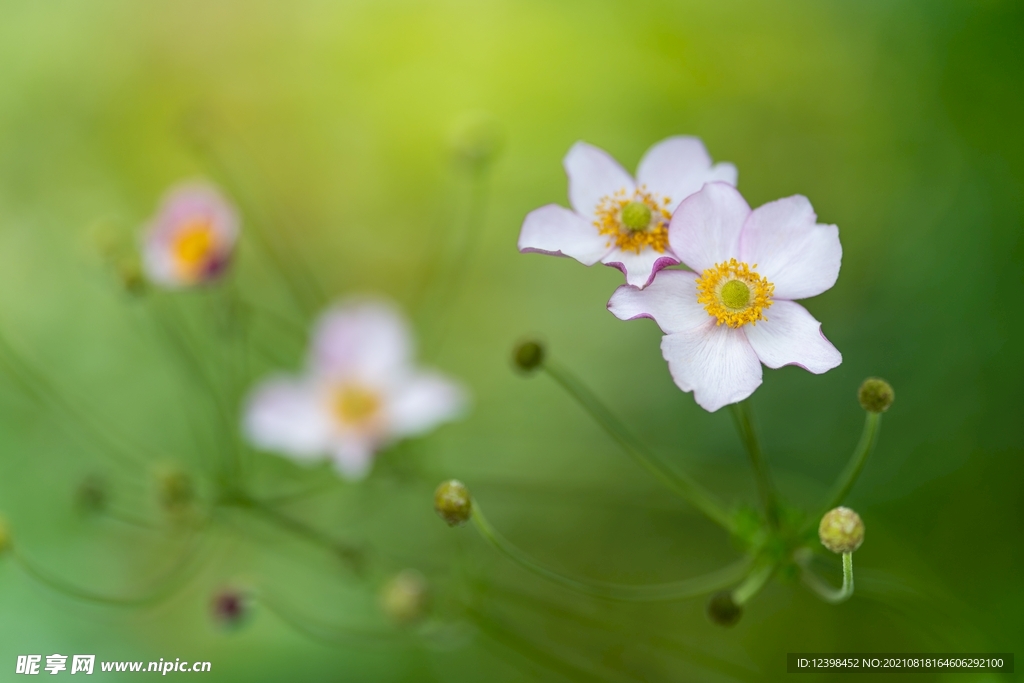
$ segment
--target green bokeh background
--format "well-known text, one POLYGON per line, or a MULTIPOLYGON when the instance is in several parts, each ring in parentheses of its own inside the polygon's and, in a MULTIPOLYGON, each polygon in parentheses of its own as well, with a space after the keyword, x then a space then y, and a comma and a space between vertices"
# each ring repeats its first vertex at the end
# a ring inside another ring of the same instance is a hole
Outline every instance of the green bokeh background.
MULTIPOLYGON (((300 368, 305 328, 318 301, 312 289, 298 306, 252 236, 257 223, 279 235, 294 279, 313 277, 327 297, 381 291, 413 310, 426 361, 463 379, 475 397, 469 418, 382 456, 372 477, 361 485, 342 484, 285 510, 333 533, 382 550, 368 577, 357 579, 317 548, 232 515, 216 523, 202 571, 171 599, 152 608, 124 610, 85 604, 51 592, 0 558, 0 679, 13 678, 16 654, 92 653, 102 660, 201 659, 214 663, 204 680, 480 681, 571 680, 771 680, 784 677, 786 652, 1018 651, 1024 641, 1022 560, 1022 217, 1024 213, 1024 11, 1012 2, 466 2, 34 2, 6 0, 0 6, 0 323, 7 337, 107 424, 174 458, 203 481, 226 428, 205 391, 170 357, 148 310, 170 305, 188 322, 216 382, 232 382, 233 398, 272 367, 300 368), (494 553, 470 529, 448 530, 430 512, 430 491, 443 476, 463 478, 507 537, 565 573, 626 583, 670 581, 713 569, 737 556, 728 539, 634 466, 549 379, 517 377, 507 360, 514 341, 537 333, 653 448, 733 502, 755 500, 752 478, 726 412, 707 414, 673 386, 658 349, 659 333, 652 321, 619 322, 604 309, 619 272, 514 250, 521 219, 533 207, 567 200, 560 158, 578 138, 606 148, 630 169, 656 140, 679 133, 700 135, 715 158, 738 165, 741 190, 753 206, 796 193, 808 195, 823 222, 839 224, 845 262, 836 287, 806 304, 845 358, 840 368, 818 377, 793 367, 768 372, 753 401, 771 465, 786 499, 809 508, 819 502, 858 438, 862 414, 853 396, 864 376, 884 375, 897 389, 878 449, 848 501, 867 523, 867 542, 857 554, 858 594, 842 606, 827 606, 793 583, 772 582, 731 631, 707 623, 701 599, 654 605, 618 605, 578 598, 533 578, 494 553), (97 234, 128 248, 167 185, 194 176, 213 177, 242 204, 247 234, 232 284, 269 315, 256 315, 250 334, 262 345, 245 377, 218 375, 239 352, 210 327, 215 293, 140 298, 124 293, 98 252, 97 234), (209 592, 228 582, 259 584, 302 613, 336 624, 381 626, 373 595, 381 578, 405 566, 417 566, 437 582, 439 610, 464 587, 455 568, 469 566, 493 583, 485 598, 499 631, 455 635, 439 648, 409 635, 392 642, 325 647, 259 607, 241 630, 218 630, 206 616, 209 592), (501 152, 482 182, 452 160, 451 133, 468 120, 490 120, 502 136, 501 152), (472 202, 484 186, 487 204, 467 228, 472 202), (437 271, 461 274, 450 291, 438 286, 437 271), (467 242, 471 259, 451 264, 467 242)), ((189 545, 181 534, 140 530, 114 520, 83 518, 72 505, 76 485, 93 472, 108 477, 117 509, 156 521, 150 471, 117 466, 68 416, 40 404, 6 375, 0 386, 0 504, 21 549, 55 574, 100 592, 136 593, 173 565, 189 545)), ((265 453, 249 460, 250 479, 259 492, 281 492, 332 479, 329 469, 303 469, 265 453)))

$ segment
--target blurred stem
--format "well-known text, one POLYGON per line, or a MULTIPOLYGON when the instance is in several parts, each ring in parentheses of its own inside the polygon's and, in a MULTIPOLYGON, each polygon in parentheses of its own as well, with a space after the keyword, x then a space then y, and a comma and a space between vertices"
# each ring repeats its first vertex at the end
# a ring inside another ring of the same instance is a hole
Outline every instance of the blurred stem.
POLYGON ((597 396, 568 370, 560 365, 548 360, 540 367, 573 398, 577 401, 580 405, 628 455, 632 457, 645 469, 665 485, 690 503, 712 521, 718 524, 731 533, 735 532, 733 521, 713 495, 685 474, 668 468, 619 422, 597 396))
POLYGON ((300 615, 286 607, 284 603, 268 597, 265 593, 259 592, 256 596, 257 600, 272 613, 295 630, 312 639, 331 646, 352 648, 364 645, 368 642, 393 642, 399 640, 401 634, 393 631, 373 631, 356 627, 328 624, 304 615, 300 615))
POLYGON ((867 460, 873 451, 878 439, 881 417, 880 413, 867 412, 861 437, 848 464, 835 485, 822 514, 840 505, 853 487, 867 460))
POLYGON ((761 591, 773 574, 776 568, 775 564, 766 564, 750 574, 745 581, 732 591, 732 598, 735 604, 742 606, 761 591))
POLYGON ((749 399, 730 406, 737 429, 749 456, 754 472, 759 493, 769 526, 774 530, 779 530, 779 506, 776 491, 769 472, 753 422, 752 414, 749 399))
POLYGON ((838 590, 831 587, 814 573, 806 562, 801 563, 801 579, 806 586, 825 601, 834 604, 842 602, 853 596, 854 588, 852 553, 843 553, 842 557, 843 577, 842 587, 838 590))
POLYGON ((672 583, 647 585, 626 585, 571 578, 538 563, 496 531, 486 519, 475 498, 472 502, 472 519, 481 536, 499 551, 524 568, 548 580, 580 593, 604 599, 631 602, 648 602, 678 600, 709 593, 733 584, 745 575, 750 563, 749 559, 745 558, 739 562, 702 576, 672 583))

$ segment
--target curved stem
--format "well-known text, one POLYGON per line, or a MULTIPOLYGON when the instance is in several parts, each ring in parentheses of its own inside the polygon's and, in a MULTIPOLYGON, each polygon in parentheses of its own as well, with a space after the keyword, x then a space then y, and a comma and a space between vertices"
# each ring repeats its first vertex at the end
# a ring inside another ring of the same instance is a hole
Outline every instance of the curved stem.
POLYGON ((384 643, 397 641, 402 635, 395 631, 374 631, 356 627, 328 624, 294 612, 284 607, 282 603, 258 592, 255 599, 272 613, 295 630, 310 638, 331 646, 349 648, 364 646, 369 643, 384 643))
POLYGON ((842 602, 853 596, 854 588, 852 553, 843 553, 842 557, 843 573, 843 583, 840 589, 834 589, 816 575, 806 563, 801 565, 801 578, 804 584, 825 601, 834 604, 842 602))
POLYGON ((744 582, 732 591, 732 599, 735 604, 741 606, 746 603, 760 592, 774 573, 777 565, 771 564, 767 564, 749 575, 744 582))
POLYGON ((772 529, 779 530, 779 507, 777 495, 767 466, 753 422, 749 401, 743 401, 730 406, 738 431, 750 458, 758 488, 759 493, 768 523, 772 529))
POLYGON ((733 521, 714 496, 685 474, 669 469, 663 464, 625 428, 595 394, 565 368, 546 360, 542 367, 545 372, 571 396, 626 453, 632 457, 645 469, 665 485, 690 503, 711 520, 731 532, 735 531, 733 521))
POLYGON ((593 581, 568 577, 537 562, 506 539, 490 525, 474 498, 472 505, 472 520, 483 538, 499 551, 524 568, 548 580, 580 593, 595 597, 626 602, 648 602, 678 600, 709 593, 733 584, 744 576, 750 564, 750 560, 745 558, 739 562, 703 576, 671 583, 648 585, 627 585, 593 581))
POLYGON ((877 442, 881 418, 881 413, 867 412, 861 437, 848 464, 836 484, 826 506, 824 508, 823 513, 834 508, 842 503, 854 485, 868 458, 872 453, 877 442))

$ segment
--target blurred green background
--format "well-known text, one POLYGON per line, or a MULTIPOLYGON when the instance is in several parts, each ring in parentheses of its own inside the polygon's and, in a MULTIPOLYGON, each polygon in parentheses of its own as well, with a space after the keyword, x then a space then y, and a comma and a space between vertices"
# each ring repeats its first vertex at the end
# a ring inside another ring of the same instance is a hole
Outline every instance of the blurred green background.
MULTIPOLYGON (((210 680, 476 681, 575 680, 770 680, 784 677, 786 652, 1022 651, 1022 389, 1021 318, 1024 161, 1024 10, 1014 2, 582 2, 324 2, 4 2, 0 6, 0 326, 51 378, 132 439, 168 453, 201 480, 230 426, 161 340, 150 310, 172 306, 191 326, 208 367, 217 370, 238 352, 210 324, 211 293, 139 297, 123 292, 96 244, 102 234, 126 254, 166 186, 185 177, 210 176, 242 205, 247 234, 232 285, 275 317, 254 316, 252 366, 223 391, 235 400, 266 370, 301 367, 305 329, 320 302, 352 292, 382 291, 413 311, 426 362, 462 378, 475 397, 469 418, 383 455, 367 483, 338 485, 283 509, 331 533, 381 550, 367 577, 355 578, 321 550, 248 519, 225 518, 211 528, 201 569, 174 597, 154 607, 125 610, 86 604, 49 591, 0 558, 0 678, 13 677, 16 654, 92 653, 102 660, 211 660, 210 680), (652 321, 619 322, 604 309, 619 272, 515 251, 520 220, 534 207, 567 200, 561 157, 578 138, 605 148, 631 169, 650 145, 672 134, 700 135, 715 159, 737 164, 740 188, 752 206, 796 193, 808 195, 823 222, 839 224, 845 263, 836 287, 807 304, 844 356, 843 366, 819 378, 794 367, 768 372, 753 401, 771 465, 786 499, 807 507, 819 502, 856 443, 862 418, 854 393, 864 376, 883 375, 897 390, 878 449, 848 501, 867 522, 867 542, 857 554, 858 593, 847 604, 826 606, 796 584, 773 581, 731 631, 707 623, 703 598, 655 605, 619 605, 579 598, 531 577, 487 548, 471 529, 447 530, 429 510, 434 484, 453 475, 467 482, 502 532, 537 557, 569 574, 626 583, 671 581, 722 566, 738 554, 726 538, 627 459, 549 379, 517 377, 507 361, 514 341, 536 333, 650 445, 732 502, 755 500, 752 477, 726 411, 708 415, 674 387, 658 350, 659 333, 652 321), (435 580, 438 611, 450 615, 467 566, 491 583, 483 592, 492 628, 453 633, 440 644, 407 634, 388 641, 326 647, 260 607, 242 629, 218 629, 207 616, 210 592, 230 581, 263 586, 299 613, 333 624, 386 628, 374 605, 379 581, 409 565, 435 580), (476 119, 501 132, 501 153, 481 179, 453 160, 452 132, 476 119), (275 232, 300 295, 297 304, 253 237, 255 224, 275 232)), ((0 506, 21 549, 54 574, 102 593, 138 594, 175 564, 190 544, 181 534, 79 515, 73 493, 87 475, 107 477, 115 507, 144 519, 159 519, 148 469, 120 467, 64 413, 42 405, 6 374, 0 384, 0 506)), ((277 494, 332 480, 332 474, 260 453, 248 461, 255 488, 277 494)))

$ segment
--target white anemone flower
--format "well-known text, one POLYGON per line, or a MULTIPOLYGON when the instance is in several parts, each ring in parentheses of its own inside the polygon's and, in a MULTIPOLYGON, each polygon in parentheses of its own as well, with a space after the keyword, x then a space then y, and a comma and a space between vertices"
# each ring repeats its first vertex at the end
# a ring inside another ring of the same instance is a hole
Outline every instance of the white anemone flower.
POLYGON ((613 314, 624 320, 652 317, 665 334, 660 345, 675 383, 685 392, 693 391, 696 402, 710 412, 749 397, 762 382, 762 363, 772 369, 794 364, 819 375, 841 364, 842 356, 821 332, 821 325, 795 300, 815 296, 833 287, 839 274, 842 253, 837 226, 817 224, 814 211, 806 197, 794 196, 768 203, 752 211, 735 187, 722 183, 711 183, 679 205, 669 226, 669 242, 675 254, 693 271, 663 270, 645 290, 627 286, 618 288, 607 305, 613 314))
POLYGON ((239 232, 239 219, 236 211, 214 186, 199 182, 189 182, 172 187, 164 197, 156 214, 146 228, 142 244, 143 262, 146 273, 153 282, 169 288, 182 288, 210 282, 217 279, 224 273, 234 251, 239 232))
POLYGON ((425 434, 440 423, 456 418, 466 406, 466 393, 459 385, 437 372, 419 368, 413 364, 413 338, 407 322, 392 305, 378 300, 355 300, 327 311, 316 323, 307 371, 303 377, 279 376, 267 379, 254 390, 245 409, 244 429, 249 439, 259 448, 279 452, 304 463, 330 457, 339 473, 347 479, 361 479, 368 473, 375 453, 400 439, 425 434))
POLYGON ((681 202, 708 182, 719 181, 735 185, 738 171, 731 163, 713 164, 702 142, 696 137, 674 136, 657 143, 645 153, 638 167, 636 180, 603 150, 583 142, 574 144, 563 161, 569 182, 569 197, 573 210, 552 204, 532 211, 524 220, 518 243, 519 251, 572 257, 588 267, 598 262, 617 268, 625 274, 627 283, 642 288, 647 286, 659 270, 679 262, 668 241, 668 227, 673 211, 681 202))

